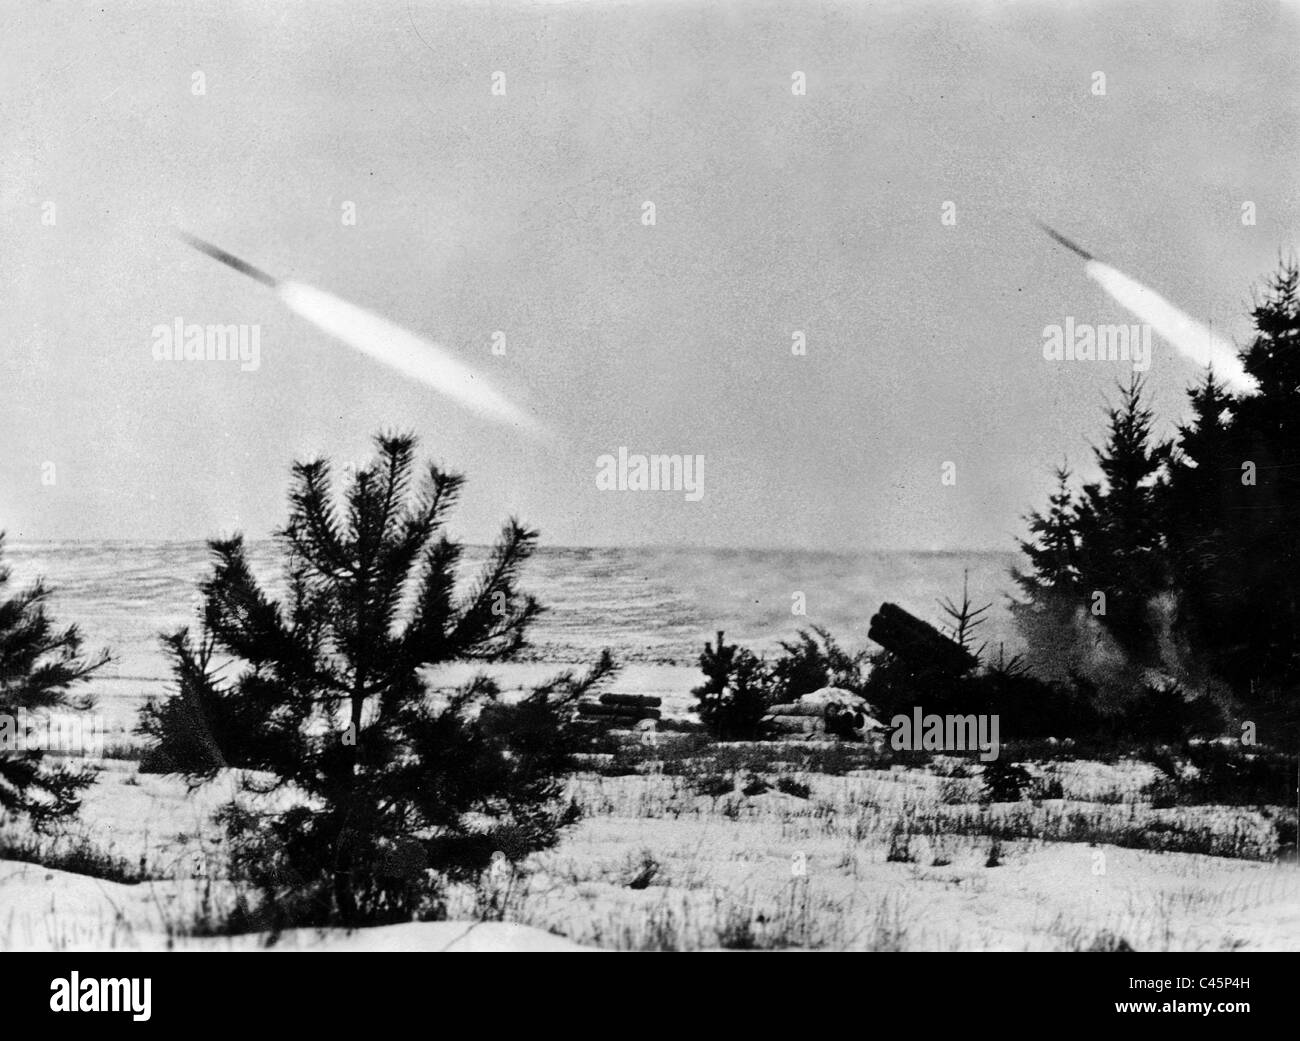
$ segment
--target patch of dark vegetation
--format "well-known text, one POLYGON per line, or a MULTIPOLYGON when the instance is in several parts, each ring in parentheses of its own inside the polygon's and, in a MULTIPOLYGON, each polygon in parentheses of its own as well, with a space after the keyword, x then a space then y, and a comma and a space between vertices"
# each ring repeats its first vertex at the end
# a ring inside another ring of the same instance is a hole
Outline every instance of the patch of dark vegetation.
MULTIPOLYGON (((653 746, 633 741, 612 741, 604 747, 609 759, 589 766, 593 771, 605 776, 626 776, 654 771, 669 776, 692 778, 704 773, 777 774, 788 772, 814 773, 826 776, 842 776, 853 770, 879 767, 890 762, 889 756, 874 751, 864 744, 845 742, 799 742, 775 741, 728 743, 715 742, 703 735, 693 735, 678 740, 660 741, 653 746)), ((928 762, 930 753, 919 753, 923 761, 928 762)))
POLYGON ((717 945, 724 950, 741 951, 755 951, 762 948, 753 918, 746 912, 729 914, 718 928, 717 945))
POLYGON ((658 861, 647 851, 643 851, 635 862, 631 864, 626 872, 624 885, 628 888, 635 890, 645 890, 660 875, 662 868, 658 861))
POLYGON ((1036 801, 1047 800, 1058 800, 1064 798, 1064 786, 1060 779, 1056 777, 1035 778, 1032 784, 1030 797, 1036 801))
POLYGON ((734 791, 736 782, 734 774, 718 772, 705 772, 691 778, 690 782, 693 789, 697 794, 713 798, 718 798, 734 791))
POLYGON ((761 733, 761 720, 772 700, 769 688, 768 667, 761 657, 744 648, 724 642, 724 632, 718 631, 715 645, 706 644, 699 660, 700 669, 705 674, 706 682, 691 691, 697 702, 697 712, 706 729, 715 737, 722 740, 743 740, 757 738, 761 733))
POLYGON ((982 800, 988 802, 1017 802, 1024 798, 1024 794, 1034 780, 1021 764, 996 760, 985 766, 982 776, 983 787, 982 800))
POLYGON ((101 757, 108 760, 127 761, 134 761, 139 762, 143 757, 146 750, 140 743, 127 741, 105 742, 101 757))
POLYGON ((886 862, 893 863, 916 863, 916 858, 911 849, 910 842, 910 834, 907 827, 900 821, 891 832, 890 841, 886 857, 886 862))
POLYGON ((1296 778, 1294 759, 1276 750, 1215 742, 1190 744, 1177 750, 1168 748, 1148 748, 1143 755, 1144 759, 1160 769, 1166 776, 1165 780, 1156 782, 1151 791, 1166 800, 1168 805, 1184 805, 1287 806, 1294 797, 1296 778))
POLYGON ((1133 952, 1134 948, 1122 937, 1107 931, 1097 935, 1090 946, 1085 949, 1089 952, 1133 952))
POLYGON ((1117 813, 1108 806, 1072 809, 1044 815, 1026 802, 1017 807, 979 807, 947 806, 913 811, 906 825, 909 833, 936 836, 950 834, 1011 842, 1022 840, 1103 844, 1161 852, 1180 852, 1252 860, 1271 860, 1278 854, 1274 838, 1243 820, 1226 829, 1222 823, 1205 824, 1117 813))
MULTIPOLYGON (((692 690, 698 715, 706 730, 716 739, 724 741, 758 740, 765 736, 763 718, 774 704, 794 701, 806 694, 830 685, 859 694, 865 685, 866 652, 853 654, 840 647, 828 631, 817 626, 799 632, 797 639, 780 643, 780 651, 770 660, 738 645, 725 643, 724 633, 719 630, 715 644, 706 644, 698 662, 706 681, 692 690)), ((829 728, 849 738, 850 716, 836 723, 833 717, 826 720, 829 728)))
POLYGON ((782 793, 801 799, 809 799, 811 795, 811 786, 790 776, 780 776, 777 781, 776 788, 782 793))
POLYGON ((88 837, 82 836, 74 841, 51 836, 0 834, 0 859, 11 860, 119 883, 131 885, 164 877, 150 872, 143 857, 135 864, 126 858, 114 855, 94 845, 88 837))

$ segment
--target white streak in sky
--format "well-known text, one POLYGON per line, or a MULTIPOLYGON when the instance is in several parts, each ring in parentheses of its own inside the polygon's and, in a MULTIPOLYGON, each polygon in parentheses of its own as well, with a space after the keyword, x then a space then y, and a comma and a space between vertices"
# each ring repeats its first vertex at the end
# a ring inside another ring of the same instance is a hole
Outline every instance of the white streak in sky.
POLYGON ((1211 366, 1216 377, 1224 382, 1228 389, 1239 394, 1255 394, 1258 389, 1256 381, 1246 372, 1232 343, 1220 337, 1152 290, 1105 263, 1088 259, 1084 270, 1113 300, 1151 328, 1158 335, 1182 354, 1201 367, 1211 366))
POLYGON ((276 283, 275 290, 286 306, 324 332, 385 365, 441 393, 482 417, 511 425, 539 435, 545 433, 538 423, 492 386, 484 377, 443 348, 375 314, 309 285, 290 281, 276 283))

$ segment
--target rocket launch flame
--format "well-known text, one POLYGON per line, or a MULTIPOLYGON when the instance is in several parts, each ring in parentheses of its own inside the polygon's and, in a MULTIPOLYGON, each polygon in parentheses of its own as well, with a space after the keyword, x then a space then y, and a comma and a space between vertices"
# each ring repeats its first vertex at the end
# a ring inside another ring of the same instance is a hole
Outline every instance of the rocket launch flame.
POLYGON ((1159 336, 1198 366, 1212 368, 1215 375, 1232 392, 1244 395, 1255 394, 1258 389, 1256 382, 1246 371, 1234 345, 1194 319, 1151 289, 1103 262, 1091 260, 1085 266, 1085 273, 1103 289, 1113 300, 1151 328, 1159 336))
POLYGON ((1255 394, 1258 389, 1256 382, 1246 371, 1234 345, 1211 330, 1151 289, 1094 256, 1041 221, 1035 221, 1053 240, 1085 259, 1085 274, 1102 288, 1111 299, 1145 324, 1181 354, 1200 366, 1209 366, 1230 391, 1244 395, 1255 394))
POLYGON ((278 284, 277 293, 286 306, 324 332, 389 367, 440 392, 480 416, 537 433, 541 432, 539 425, 496 389, 481 375, 443 348, 375 314, 309 285, 290 281, 278 284))
POLYGON ((486 378, 444 348, 381 317, 308 284, 279 280, 241 259, 200 238, 181 232, 179 237, 199 251, 273 289, 289 309, 325 333, 394 370, 441 393, 477 415, 540 435, 546 434, 540 424, 492 386, 486 378))

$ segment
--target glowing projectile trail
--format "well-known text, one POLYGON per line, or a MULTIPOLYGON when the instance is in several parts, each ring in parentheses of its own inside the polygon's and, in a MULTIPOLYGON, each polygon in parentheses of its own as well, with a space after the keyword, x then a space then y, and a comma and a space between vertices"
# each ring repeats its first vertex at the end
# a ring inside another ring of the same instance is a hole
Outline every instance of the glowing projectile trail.
POLYGON ((1215 375, 1233 392, 1246 395, 1255 393, 1258 389, 1256 382, 1245 370, 1234 346, 1148 287, 1130 278, 1112 266, 1096 259, 1093 255, 1040 221, 1035 221, 1052 239, 1085 260, 1085 274, 1094 281, 1118 304, 1150 327, 1157 335, 1199 366, 1212 366, 1215 375))
POLYGON ((276 278, 211 243, 181 231, 180 237, 199 251, 273 289, 286 306, 324 332, 397 371, 444 394, 479 415, 544 435, 539 423, 499 392, 481 375, 440 346, 366 310, 309 285, 276 278))

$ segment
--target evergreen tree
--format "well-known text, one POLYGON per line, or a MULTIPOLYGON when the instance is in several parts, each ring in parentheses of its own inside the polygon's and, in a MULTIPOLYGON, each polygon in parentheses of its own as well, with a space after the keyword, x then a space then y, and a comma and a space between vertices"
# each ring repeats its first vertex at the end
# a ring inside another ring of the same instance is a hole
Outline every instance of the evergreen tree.
POLYGON ((242 796, 219 815, 232 839, 235 865, 263 887, 283 922, 396 920, 437 913, 435 876, 476 873, 498 849, 512 860, 552 844, 576 811, 562 799, 562 775, 577 741, 572 725, 572 705, 614 672, 608 653, 584 675, 567 673, 509 705, 492 679, 480 675, 437 705, 426 686, 425 671, 449 661, 504 661, 524 646, 526 629, 542 608, 517 588, 517 576, 536 545, 536 533, 510 520, 476 583, 460 594, 454 581, 463 550, 443 530, 463 478, 430 465, 422 487, 413 487, 414 438, 380 435, 376 460, 353 477, 341 514, 332 500, 330 467, 322 460, 295 465, 290 521, 278 536, 284 551, 287 597, 277 602, 258 584, 240 537, 211 542, 215 568, 203 585, 203 631, 196 641, 184 629, 165 638, 174 663, 177 694, 145 712, 141 729, 157 738, 163 760, 193 778, 211 777, 222 766, 244 770, 242 796), (218 652, 239 670, 228 682, 214 665, 218 652))
POLYGON ((969 594, 969 569, 963 571, 963 599, 958 603, 949 598, 937 602, 948 619, 941 627, 952 640, 971 655, 972 668, 982 662, 987 643, 975 645, 976 631, 988 622, 984 615, 993 607, 991 602, 976 608, 969 594))
POLYGON ((1104 445, 1094 450, 1103 479, 1084 485, 1076 516, 1079 589, 1088 601, 1104 606, 1093 615, 1135 663, 1158 664, 1160 648, 1150 614, 1153 598, 1169 589, 1169 568, 1163 535, 1166 484, 1164 480, 1172 446, 1152 441, 1152 413, 1143 400, 1143 383, 1135 376, 1122 391, 1119 404, 1107 410, 1109 432, 1104 445))
POLYGON ((1056 488, 1050 496, 1047 514, 1032 511, 1025 517, 1031 538, 1019 541, 1019 549, 1029 560, 1029 570, 1012 569, 1013 578, 1031 605, 1041 605, 1048 601, 1074 602, 1079 596, 1077 513, 1074 491, 1070 488, 1070 471, 1063 465, 1055 470, 1056 488))
POLYGON ((1067 468, 1056 470, 1057 483, 1045 514, 1035 510, 1026 516, 1030 537, 1019 542, 1029 567, 1011 572, 1024 597, 1010 608, 1039 671, 1060 680, 1074 672, 1087 652, 1083 619, 1095 618, 1134 664, 1154 665, 1160 661, 1160 641, 1151 617, 1153 599, 1170 589, 1170 567, 1163 534, 1167 487, 1165 476, 1173 446, 1152 440, 1152 412, 1143 401, 1143 384, 1135 377, 1122 390, 1119 404, 1107 410, 1108 432, 1104 444, 1094 450, 1102 479, 1085 484, 1077 498, 1070 488, 1067 468))
POLYGON ((1040 674, 1058 680, 1064 679, 1078 666, 1074 649, 1079 630, 1077 619, 1084 602, 1079 571, 1078 508, 1068 467, 1062 465, 1055 470, 1056 486, 1049 498, 1047 512, 1032 511, 1025 517, 1030 537, 1019 541, 1019 548, 1028 561, 1028 568, 1013 568, 1011 574, 1024 598, 1010 602, 1010 612, 1026 645, 1028 657, 1040 674))
POLYGON ((770 665, 775 699, 784 702, 792 702, 805 695, 826 686, 836 687, 860 694, 864 684, 868 655, 866 651, 850 652, 841 647, 826 628, 814 625, 810 630, 800 629, 797 641, 781 641, 781 652, 770 665))
POLYGON ((1268 282, 1264 296, 1251 311, 1256 334, 1243 357, 1243 365, 1258 384, 1258 394, 1244 396, 1234 404, 1235 444, 1240 454, 1235 473, 1224 475, 1233 481, 1237 507, 1224 525, 1230 530, 1231 564, 1237 571, 1238 616, 1242 623, 1237 650, 1229 649, 1223 662, 1242 686, 1282 683, 1295 688, 1300 656, 1300 300, 1297 293, 1300 271, 1293 260, 1283 263, 1268 282), (1253 467, 1254 484, 1247 483, 1246 467, 1253 467))
POLYGON ((1179 599, 1177 626, 1180 638, 1193 650, 1189 662, 1217 656, 1209 651, 1212 644, 1238 643, 1239 636, 1231 633, 1239 624, 1235 591, 1238 582, 1229 538, 1231 519, 1242 505, 1237 460, 1240 452, 1234 447, 1233 400, 1209 370, 1199 384, 1188 393, 1192 417, 1179 426, 1170 472, 1166 533, 1173 575, 1171 580, 1179 599))
POLYGON ((1251 311, 1256 334, 1242 356, 1245 369, 1258 383, 1258 393, 1227 398, 1203 384, 1193 395, 1194 417, 1179 442, 1185 464, 1175 469, 1172 483, 1179 512, 1171 540, 1178 545, 1180 576, 1188 587, 1187 629, 1211 660, 1214 670, 1245 695, 1253 688, 1295 684, 1300 648, 1300 292, 1300 270, 1294 260, 1282 262, 1251 311))
MULTIPOLYGON (((0 561, 0 811, 24 816, 39 830, 78 812, 81 792, 94 780, 93 769, 50 765, 40 749, 27 750, 24 733, 19 733, 20 712, 37 714, 66 708, 85 712, 93 706, 90 697, 72 695, 72 690, 110 660, 106 652, 86 658, 82 653, 82 638, 76 626, 58 629, 46 610, 51 592, 40 580, 8 597, 4 594, 11 578, 11 570, 0 561)), ((0 559, 3 555, 4 535, 0 532, 0 559)))
POLYGON ((750 651, 735 644, 726 644, 721 630, 714 645, 706 644, 698 661, 707 681, 691 691, 697 702, 697 712, 703 724, 718 740, 748 740, 760 736, 760 722, 771 702, 768 689, 769 674, 764 662, 750 651))

